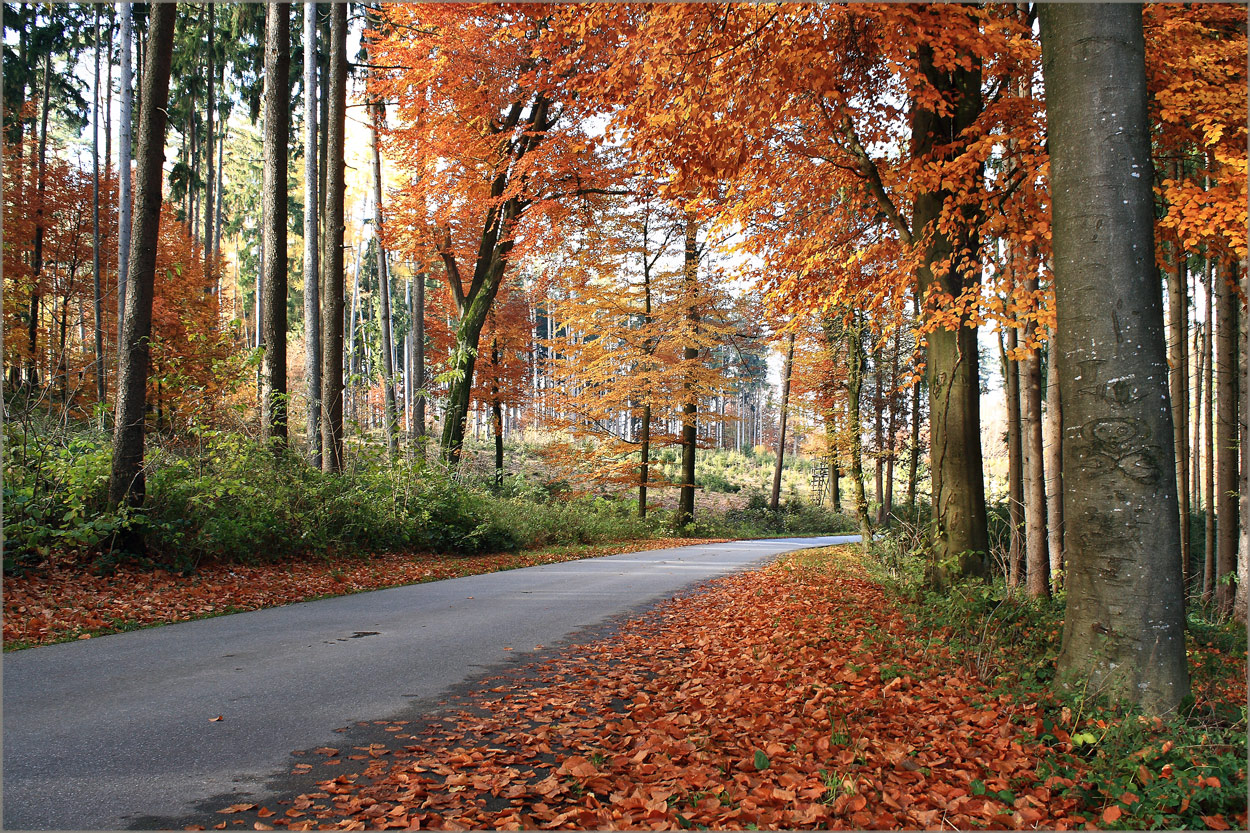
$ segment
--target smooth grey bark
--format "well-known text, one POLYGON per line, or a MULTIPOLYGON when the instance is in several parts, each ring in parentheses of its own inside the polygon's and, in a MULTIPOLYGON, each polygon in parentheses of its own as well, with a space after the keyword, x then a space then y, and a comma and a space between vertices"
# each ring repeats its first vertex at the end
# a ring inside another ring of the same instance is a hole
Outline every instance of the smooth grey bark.
POLYGON ((851 326, 841 325, 841 334, 837 324, 826 318, 825 326, 826 338, 832 349, 840 337, 845 341, 847 369, 847 395, 848 429, 851 435, 850 461, 853 496, 856 514, 860 527, 862 551, 867 555, 872 539, 872 530, 864 484, 861 407, 861 400, 867 357, 863 344, 863 329, 858 312, 852 311, 850 315, 852 319, 851 326))
MULTIPOLYGON (((118 224, 118 286, 117 330, 120 335, 123 329, 125 301, 128 279, 128 263, 131 228, 131 177, 133 82, 132 64, 133 24, 132 3, 121 2, 120 64, 119 159, 118 224)), ((119 337, 119 351, 122 342, 119 337)))
POLYGON ((1052 339, 1048 344, 1048 358, 1046 408, 1044 422, 1044 460, 1047 515, 1047 541, 1049 557, 1049 569, 1052 592, 1057 593, 1064 585, 1062 456, 1062 410, 1058 372, 1052 334, 1052 339))
POLYGON ((42 270, 45 229, 43 225, 46 191, 46 156, 51 77, 51 48, 44 53, 43 78, 37 170, 37 200, 35 212, 35 231, 32 258, 32 286, 29 306, 28 333, 29 362, 26 375, 26 383, 32 391, 38 387, 38 368, 37 345, 40 297, 39 282, 42 270))
MULTIPOLYGON (((373 106, 374 112, 371 121, 371 136, 374 182, 374 228, 377 239, 377 248, 381 327, 381 349, 383 361, 384 416, 385 432, 390 458, 394 461, 398 455, 398 418, 395 391, 394 346, 392 334, 392 319, 390 283, 387 265, 387 253, 381 238, 383 219, 382 197, 383 193, 379 137, 384 106, 380 103, 373 106)), ((501 482, 502 473, 497 476, 501 482)))
POLYGON ((1066 538, 1069 563, 1063 645, 1058 661, 1060 685, 1133 703, 1156 715, 1174 709, 1190 691, 1184 639, 1184 600, 1179 558, 1179 526, 1160 283, 1154 260, 1152 175, 1141 6, 1045 4, 1040 9, 1050 156, 1058 355, 1065 428, 1063 460, 1066 538))
POLYGON ((1237 565, 1236 555, 1238 532, 1239 477, 1238 472, 1238 323, 1240 302, 1236 292, 1236 267, 1231 258, 1225 258, 1215 277, 1214 291, 1216 320, 1214 364, 1215 385, 1215 511, 1217 528, 1215 600, 1221 617, 1228 618, 1233 614, 1235 595, 1234 581, 1237 565))
POLYGON ((304 290, 304 332, 306 393, 307 405, 306 427, 311 464, 321 468, 320 400, 321 392, 321 334, 318 255, 318 164, 317 121, 318 111, 316 2, 304 5, 304 48, 305 140, 304 261, 303 268, 304 290))
MULTIPOLYGON (((1050 596, 1049 553, 1047 543, 1045 482, 1040 355, 1037 348, 1032 348, 1020 363, 1021 395, 1021 428, 1023 455, 1023 479, 1025 538, 1027 569, 1027 592, 1031 598, 1044 598, 1050 596)), ((1025 331, 1025 341, 1031 341, 1034 335, 1035 322, 1028 322, 1025 331)), ((1036 291, 1038 279, 1034 276, 1025 281, 1027 290, 1036 291)))
POLYGON ((326 169, 325 212, 322 226, 323 242, 322 351, 322 390, 321 395, 322 467, 324 471, 340 471, 343 467, 343 336, 344 280, 342 247, 344 231, 344 150, 347 71, 346 40, 347 30, 346 3, 332 3, 331 8, 329 82, 327 91, 328 113, 325 123, 326 149, 323 157, 326 169))
POLYGON ((791 332, 788 338, 788 345, 786 361, 784 367, 779 433, 770 500, 770 508, 775 512, 779 510, 779 505, 789 407, 789 402, 795 346, 795 333, 791 332))
MULTIPOLYGON (((121 345, 115 413, 113 456, 109 488, 109 505, 141 506, 145 497, 144 458, 144 425, 155 270, 162 195, 162 183, 169 83, 176 5, 159 3, 150 6, 148 42, 141 94, 135 214, 128 268, 132 284, 127 294, 121 345)), ((141 549, 142 539, 133 529, 119 543, 128 550, 141 549)))
POLYGON ((421 460, 425 458, 424 441, 426 434, 426 409, 425 338, 425 285, 426 275, 422 272, 417 272, 415 280, 412 314, 413 321, 414 373, 414 435, 422 441, 420 450, 421 460))
POLYGON ((264 344, 262 373, 261 420, 261 437, 278 447, 286 445, 288 436, 287 353, 287 154, 289 125, 290 4, 271 2, 266 5, 266 19, 262 205, 262 231, 264 252, 262 317, 260 321, 264 344))

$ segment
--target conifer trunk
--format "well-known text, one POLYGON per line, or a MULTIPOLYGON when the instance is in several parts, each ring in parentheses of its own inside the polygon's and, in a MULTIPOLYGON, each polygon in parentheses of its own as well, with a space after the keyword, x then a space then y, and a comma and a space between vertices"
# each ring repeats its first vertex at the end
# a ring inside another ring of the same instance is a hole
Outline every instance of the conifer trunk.
POLYGON ((303 10, 305 111, 304 230, 303 274, 304 290, 305 393, 307 401, 306 427, 311 464, 319 469, 322 464, 322 451, 320 427, 321 391, 321 332, 318 249, 319 228, 318 195, 318 108, 316 3, 307 3, 303 10))
POLYGON ((95 358, 94 362, 97 402, 106 403, 106 387, 103 336, 103 316, 101 282, 101 255, 99 190, 100 170, 98 141, 99 125, 99 114, 101 102, 100 70, 99 5, 95 5, 94 15, 94 67, 92 121, 92 162, 93 166, 92 187, 92 233, 94 334, 95 358))
POLYGON ((328 115, 325 121, 326 146, 322 155, 326 169, 322 230, 323 248, 322 345, 322 390, 321 395, 322 469, 329 472, 341 471, 343 467, 343 351, 344 275, 342 250, 344 227, 344 143, 347 72, 346 39, 347 34, 346 3, 331 3, 329 79, 326 92, 328 115))
POLYGON ((118 345, 120 351, 128 277, 128 263, 131 228, 131 180, 133 79, 132 66, 133 26, 132 3, 122 1, 121 8, 119 146, 118 235, 117 318, 118 345))
POLYGON ((1217 528, 1215 600, 1221 617, 1227 619, 1233 614, 1235 595, 1234 579, 1237 567, 1236 553, 1238 536, 1238 408, 1239 396, 1238 325, 1240 301, 1235 289, 1236 267, 1231 258, 1226 258, 1215 277, 1214 295, 1216 308, 1215 353, 1216 406, 1215 423, 1215 511, 1217 528))
POLYGON ((1203 365, 1202 417, 1204 437, 1202 453, 1202 470, 1204 517, 1204 559, 1202 597, 1204 603, 1210 603, 1215 591, 1216 569, 1216 541, 1215 516, 1216 508, 1214 467, 1215 453, 1213 400, 1214 396, 1213 354, 1214 304, 1214 282, 1217 277, 1214 272, 1212 253, 1208 249, 1205 266, 1205 293, 1206 299, 1202 349, 1203 365))
POLYGON ((1189 693, 1176 492, 1162 307, 1154 258, 1152 171, 1141 6, 1044 4, 1040 10, 1050 156, 1058 355, 1065 424, 1064 467, 1066 537, 1069 561, 1063 643, 1057 666, 1061 685, 1133 703, 1156 715, 1173 710, 1189 693))
MULTIPOLYGON (((146 63, 142 83, 134 232, 128 257, 131 287, 126 300, 115 409, 113 457, 109 488, 109 503, 113 508, 122 505, 141 506, 145 497, 144 458, 144 424, 155 269, 161 205, 167 103, 176 5, 160 3, 151 5, 146 63)), ((119 542, 124 549, 137 550, 143 546, 140 534, 132 530, 119 542)))
POLYGON ((289 85, 290 5, 285 3, 269 2, 266 9, 266 20, 262 208, 262 233, 264 238, 263 319, 261 323, 264 341, 262 377, 262 437, 278 447, 286 445, 288 436, 287 359, 287 153, 289 126, 289 85))
MULTIPOLYGON (((374 222, 377 245, 383 366, 384 413, 385 433, 390 457, 393 462, 398 456, 398 418, 395 391, 394 344, 392 336, 392 317, 389 276, 387 266, 387 253, 380 236, 383 220, 382 195, 383 195, 379 135, 384 106, 376 103, 371 124, 371 139, 373 164, 375 213, 374 222)), ((497 476, 502 486, 502 468, 497 476)))
MULTIPOLYGON (((206 169, 205 182, 203 234, 204 273, 206 278, 210 275, 213 263, 214 217, 214 151, 215 147, 214 124, 215 94, 214 44, 215 24, 215 5, 206 2, 207 28, 206 80, 207 84, 205 114, 205 165, 206 169)), ((285 179, 283 185, 285 191, 285 179)))

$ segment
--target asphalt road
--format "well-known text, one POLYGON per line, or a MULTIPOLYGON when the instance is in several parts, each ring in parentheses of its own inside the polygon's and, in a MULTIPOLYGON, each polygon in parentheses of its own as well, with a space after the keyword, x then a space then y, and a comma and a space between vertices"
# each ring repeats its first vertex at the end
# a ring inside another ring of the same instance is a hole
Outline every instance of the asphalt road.
POLYGON ((787 551, 858 540, 858 535, 702 545, 612 556, 403 587, 250 612, 20 651, 3 657, 3 830, 126 829, 143 818, 184 816, 209 797, 230 794, 253 802, 265 797, 264 782, 285 765, 291 751, 334 743, 336 728, 435 706, 441 694, 539 646, 552 646, 580 630, 660 601, 704 580, 757 565, 787 551))

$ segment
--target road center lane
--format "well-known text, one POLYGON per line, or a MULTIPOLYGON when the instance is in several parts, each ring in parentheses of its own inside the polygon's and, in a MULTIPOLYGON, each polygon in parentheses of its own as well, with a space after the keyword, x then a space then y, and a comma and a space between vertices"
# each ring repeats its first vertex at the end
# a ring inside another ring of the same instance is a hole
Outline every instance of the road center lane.
POLYGON ((231 791, 257 799, 264 783, 294 750, 333 743, 337 727, 393 715, 416 702, 433 704, 442 693, 523 652, 554 644, 579 630, 668 597, 700 581, 755 566, 783 552, 858 540, 856 535, 704 545, 603 557, 363 593, 25 650, 3 657, 3 829, 121 829, 143 816, 178 816, 191 812, 197 800, 231 791))

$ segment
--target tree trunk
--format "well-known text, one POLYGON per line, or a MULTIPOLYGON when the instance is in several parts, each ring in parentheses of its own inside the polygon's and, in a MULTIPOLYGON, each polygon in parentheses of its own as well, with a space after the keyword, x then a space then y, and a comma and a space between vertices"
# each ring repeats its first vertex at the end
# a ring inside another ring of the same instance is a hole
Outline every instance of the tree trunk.
POLYGON ((782 383, 782 391, 779 432, 770 503, 770 508, 775 512, 779 510, 779 504, 788 416, 788 410, 795 345, 795 333, 791 332, 788 339, 788 347, 782 383))
MULTIPOLYGON (((1240 354, 1241 358, 1239 403, 1241 403, 1240 429, 1241 479, 1239 484, 1240 508, 1240 528, 1237 567, 1238 579, 1234 615, 1243 625, 1247 622, 1248 602, 1250 595, 1250 405, 1246 402, 1250 395, 1250 361, 1246 360, 1250 352, 1250 318, 1247 314, 1247 308, 1243 305, 1240 331, 1241 339, 1240 354)), ((1245 297, 1250 298, 1250 273, 1242 273, 1242 291, 1245 297)))
POLYGON ((1018 347, 1018 332, 1015 327, 1008 327, 1004 338, 1000 331, 1000 350, 1002 354, 1007 422, 1009 542, 1007 572, 1008 585, 1014 588, 1020 585, 1025 565, 1025 548, 1023 536, 1024 509, 1023 472, 1023 448, 1021 434, 1021 411, 1019 363, 1010 357, 1010 352, 1018 347))
POLYGON ((265 255, 263 286, 263 330, 264 346, 262 376, 262 438, 272 442, 276 450, 288 442, 287 354, 287 153, 289 128, 290 4, 271 2, 266 6, 266 21, 262 204, 263 244, 265 255))
POLYGON ((426 277, 423 272, 418 272, 415 279, 413 308, 411 312, 414 325, 414 416, 415 436, 421 440, 421 457, 424 461, 424 440, 426 436, 425 351, 425 283, 426 277))
MULTIPOLYGON (((862 440, 862 427, 860 403, 867 359, 863 344, 863 335, 858 312, 852 312, 853 323, 849 326, 842 325, 842 337, 846 340, 847 356, 847 394, 848 426, 851 436, 851 475, 856 514, 859 521, 862 551, 867 556, 872 542, 872 530, 864 484, 862 440)), ((826 319, 826 336, 831 345, 836 343, 836 336, 831 331, 831 327, 837 326, 826 319)))
POLYGON ((894 479, 896 448, 896 435, 898 430, 897 381, 899 376, 900 354, 900 334, 898 329, 894 331, 890 373, 888 380, 886 447, 886 465, 883 510, 881 521, 887 528, 891 524, 894 507, 894 479))
POLYGON ((1215 592, 1216 544, 1215 515, 1216 508, 1214 468, 1215 453, 1213 400, 1214 396, 1213 351, 1214 311, 1214 284, 1216 277, 1214 270, 1212 254, 1208 249, 1205 266, 1205 289, 1206 301, 1202 351, 1203 362, 1202 421, 1205 435, 1203 445, 1202 475, 1204 499, 1204 560, 1202 598, 1204 603, 1210 603, 1215 592))
MULTIPOLYGON (((373 161, 375 210, 374 225, 378 243, 378 264, 382 345, 384 382, 384 422, 389 454, 392 461, 398 458, 398 421, 395 391, 395 378, 390 289, 386 252, 380 235, 383 221, 382 196, 382 172, 379 143, 379 134, 384 106, 376 103, 371 124, 372 153, 373 161)), ((497 476, 502 486, 502 468, 497 476)))
POLYGON ((873 351, 874 394, 872 404, 873 417, 874 465, 874 490, 877 509, 875 521, 880 526, 884 521, 884 436, 883 413, 885 408, 884 399, 884 365, 881 348, 877 346, 873 351))
MULTIPOLYGON (((215 82, 214 59, 215 7, 211 2, 206 4, 207 26, 206 80, 207 84, 205 115, 205 160, 206 166, 204 208, 204 232, 203 236, 204 256, 204 271, 206 278, 210 275, 213 262, 213 252, 214 170, 214 134, 215 82)), ((285 178, 282 184, 285 192, 285 178)))
MULTIPOLYGON (((502 406, 498 381, 500 369, 500 356, 496 329, 492 337, 491 346, 491 358, 494 375, 491 394, 491 405, 494 448, 495 484, 496 490, 502 490, 504 475, 504 458, 502 406)), ((492 319, 492 330, 495 330, 495 323, 492 319)))
POLYGON ((1217 529, 1216 554, 1216 582, 1215 599, 1221 618, 1229 618, 1233 612, 1235 597, 1234 579, 1237 567, 1236 553, 1238 533, 1239 476, 1238 471, 1238 324, 1240 302, 1235 291, 1236 267, 1230 257, 1215 276, 1214 296, 1216 309, 1215 380, 1216 384, 1215 445, 1215 510, 1217 529))
POLYGON ((1170 712, 1190 693, 1184 638, 1184 616, 1175 471, 1169 444, 1172 434, 1159 277, 1154 262, 1152 183, 1141 6, 1057 4, 1040 6, 1050 154, 1058 356, 1066 430, 1064 449, 1065 519, 1069 558, 1068 597, 1058 669, 1063 685, 1133 703, 1154 714, 1170 712))
MULTIPOLYGON (((916 498, 919 458, 920 454, 921 394, 921 380, 917 377, 912 385, 910 406, 911 426, 908 470, 907 507, 909 512, 914 512, 916 507, 916 498)), ((920 312, 918 295, 913 291, 913 312, 918 321, 920 312)), ((917 353, 921 348, 917 344, 917 353)))
MULTIPOLYGON (((159 3, 150 6, 148 45, 142 85, 136 189, 136 213, 128 269, 132 284, 126 300, 115 411, 113 458, 109 488, 109 505, 141 506, 145 497, 144 459, 144 426, 153 294, 160 215, 168 94, 176 5, 159 3)), ((142 550, 142 537, 133 527, 118 543, 126 550, 142 550)))
POLYGON ((28 387, 33 391, 39 384, 37 349, 40 291, 39 282, 42 274, 44 234, 43 222, 46 194, 46 155, 51 77, 51 48, 44 55, 43 80, 37 172, 37 192, 35 215, 35 230, 32 261, 32 284, 29 308, 28 335, 29 363, 27 367, 26 380, 28 387))
POLYGON ((319 469, 322 464, 322 451, 320 427, 321 371, 321 334, 318 247, 318 153, 317 134, 318 108, 316 3, 307 3, 303 11, 305 112, 304 229, 304 261, 303 265, 304 301, 305 394, 307 401, 306 429, 311 464, 319 469))
MULTIPOLYGON (((121 2, 120 67, 119 158, 118 223, 117 332, 121 334, 123 330, 125 302, 128 280, 128 262, 131 231, 131 179, 133 86, 132 67, 133 27, 132 3, 121 2)), ((119 336, 119 351, 121 346, 121 340, 119 336)))
POLYGON ((94 317, 95 375, 97 402, 106 403, 106 386, 104 355, 101 273, 100 205, 99 192, 100 170, 98 141, 99 125, 99 114, 101 103, 100 68, 99 6, 95 5, 94 15, 94 67, 92 121, 92 162, 93 166, 92 189, 92 208, 93 303, 94 317))
POLYGON ((1190 538, 1188 415, 1188 370, 1186 353, 1188 308, 1185 271, 1185 256, 1178 245, 1173 245, 1172 249, 1176 269, 1167 271, 1169 346, 1169 392, 1172 409, 1174 433, 1174 451, 1178 491, 1178 505, 1180 529, 1180 557, 1186 588, 1190 583, 1192 572, 1190 538))
MULTIPOLYGON (((988 536, 980 439, 980 395, 979 352, 976 326, 962 315, 956 330, 939 329, 928 335, 927 374, 930 402, 931 466, 933 513, 932 548, 927 572, 930 585, 942 587, 961 577, 988 577, 988 536)), ((931 288, 957 299, 969 281, 979 280, 979 267, 960 268, 952 262, 979 249, 977 224, 968 221, 948 231, 938 227, 943 207, 950 195, 946 188, 918 195, 914 201, 913 226, 917 239, 928 239, 917 277, 917 288, 923 298, 931 288)), ((923 107, 912 108, 912 157, 927 158, 975 122, 982 109, 980 61, 973 55, 970 67, 944 74, 934 68, 932 47, 926 45, 917 50, 920 69, 939 92, 952 96, 955 105, 944 115, 923 107)))
POLYGON ((1063 489, 1062 472, 1062 436, 1063 426, 1059 376, 1057 365, 1057 351, 1053 348, 1054 340, 1053 333, 1048 348, 1046 413, 1044 428, 1044 464, 1046 484, 1047 520, 1047 533, 1052 591, 1057 593, 1063 587, 1064 555, 1063 489))
MULTIPOLYGON (((685 387, 686 400, 682 407, 682 440, 681 483, 675 524, 678 528, 685 527, 693 521, 695 504, 695 473, 697 430, 697 401, 692 381, 687 380, 685 387)), ((696 241, 696 221, 693 212, 687 212, 685 220, 684 283, 684 300, 687 305, 685 316, 693 338, 699 320, 696 298, 698 255, 696 241)), ((698 348, 688 342, 683 351, 683 358, 688 367, 699 358, 698 348)))
MULTIPOLYGON (((1049 557, 1046 528, 1045 471, 1043 461, 1042 402, 1040 356, 1038 349, 1034 346, 1020 363, 1022 403, 1022 418, 1024 485, 1025 535, 1027 566, 1027 591, 1031 598, 1047 598, 1050 594, 1049 557)), ((1034 339, 1036 323, 1031 321, 1026 324, 1024 336, 1027 342, 1034 339)), ((1024 280, 1026 291, 1037 291, 1037 278, 1035 274, 1024 280)))
POLYGON ((325 123, 326 147, 323 156, 326 167, 325 209, 322 231, 324 242, 323 254, 322 363, 321 421, 323 460, 323 471, 335 472, 343 469, 343 337, 344 279, 342 250, 344 229, 344 150, 347 67, 346 45, 347 25, 345 3, 332 3, 331 7, 330 68, 327 95, 329 112, 325 123))

